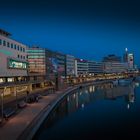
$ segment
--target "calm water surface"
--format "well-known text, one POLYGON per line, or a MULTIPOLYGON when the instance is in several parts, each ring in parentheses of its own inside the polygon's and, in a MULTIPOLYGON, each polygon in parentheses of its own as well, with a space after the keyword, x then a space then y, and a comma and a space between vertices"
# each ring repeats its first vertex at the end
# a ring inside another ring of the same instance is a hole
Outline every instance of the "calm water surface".
POLYGON ((96 86, 91 86, 80 89, 76 91, 72 94, 63 99, 50 114, 48 118, 44 122, 36 135, 34 139, 43 140, 76 140, 85 139, 85 140, 89 139, 93 140, 106 139, 111 139, 111 140, 124 138, 125 139, 131 138, 132 139, 139 139, 140 131, 140 90, 139 83, 134 83, 127 86, 119 86, 115 87, 111 84, 104 84, 96 86))

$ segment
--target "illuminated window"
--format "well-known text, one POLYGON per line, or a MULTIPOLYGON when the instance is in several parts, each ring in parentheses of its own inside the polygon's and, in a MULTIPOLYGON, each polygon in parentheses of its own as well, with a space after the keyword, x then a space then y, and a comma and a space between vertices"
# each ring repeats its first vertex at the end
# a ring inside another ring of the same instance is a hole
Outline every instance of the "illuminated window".
POLYGON ((9 82, 13 82, 15 80, 12 78, 7 78, 8 83, 9 82))
POLYGON ((4 82, 3 78, 0 78, 0 83, 3 83, 4 82))

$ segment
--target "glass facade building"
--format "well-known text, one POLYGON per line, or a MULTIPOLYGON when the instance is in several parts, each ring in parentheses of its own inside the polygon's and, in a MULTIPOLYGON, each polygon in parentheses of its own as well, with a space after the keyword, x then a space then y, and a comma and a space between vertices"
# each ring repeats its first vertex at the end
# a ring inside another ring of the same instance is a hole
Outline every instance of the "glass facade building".
POLYGON ((65 77, 66 75, 66 55, 65 55, 61 53, 56 52, 46 49, 46 56, 47 70, 47 76, 52 76, 57 74, 58 75, 62 77, 65 77))
POLYGON ((31 47, 33 48, 29 48, 27 51, 28 57, 28 61, 29 65, 28 72, 29 75, 46 75, 46 68, 45 53, 45 49, 44 49, 37 47, 31 47))

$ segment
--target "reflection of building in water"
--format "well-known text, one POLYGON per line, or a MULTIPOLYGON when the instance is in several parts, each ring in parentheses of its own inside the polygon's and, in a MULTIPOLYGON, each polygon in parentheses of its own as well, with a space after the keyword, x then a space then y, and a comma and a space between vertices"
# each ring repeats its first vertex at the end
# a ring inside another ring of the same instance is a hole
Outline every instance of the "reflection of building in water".
POLYGON ((98 90, 99 90, 102 89, 100 90, 107 89, 113 88, 113 84, 111 83, 104 83, 106 84, 96 85, 95 89, 98 90))
POLYGON ((88 90, 89 88, 88 92, 90 93, 93 93, 95 90, 95 86, 89 86, 88 90))
POLYGON ((81 90, 81 89, 73 94, 67 97, 68 105, 68 111, 69 113, 74 112, 79 108, 84 108, 85 105, 92 101, 92 102, 103 99, 116 99, 118 97, 125 96, 125 100, 129 103, 133 103, 134 101, 134 87, 132 86, 119 86, 112 88, 111 84, 102 84, 104 85, 96 86, 92 86, 86 87, 81 90))
POLYGON ((77 92, 67 97, 68 105, 68 110, 69 114, 70 112, 74 112, 77 110, 75 109, 82 108, 86 105, 84 104, 88 104, 91 100, 94 100, 92 99, 96 97, 93 97, 93 94, 90 94, 94 92, 94 86, 90 86, 85 88, 81 90, 80 90, 77 92), (88 92, 91 91, 93 92, 88 92))
POLYGON ((66 98, 68 98, 68 103, 67 101, 68 105, 68 113, 75 112, 77 108, 77 93, 70 95, 66 98))
POLYGON ((131 91, 125 96, 125 100, 127 104, 127 108, 129 109, 131 105, 132 104, 133 104, 135 100, 135 96, 134 87, 132 87, 131 91))
POLYGON ((67 98, 63 100, 62 100, 59 105, 60 106, 56 106, 54 109, 49 115, 47 119, 46 121, 45 119, 44 126, 45 128, 49 128, 50 127, 54 124, 59 120, 66 116, 68 112, 68 111, 67 107, 68 109, 67 104, 67 98))
POLYGON ((82 104, 86 104, 90 102, 90 93, 88 93, 88 88, 84 88, 86 89, 82 90, 82 94, 78 94, 78 107, 82 107, 82 104))
POLYGON ((121 87, 123 86, 119 86, 105 90, 105 98, 108 99, 114 99, 118 97, 124 96, 125 95, 129 95, 131 93, 132 94, 133 93, 134 95, 134 87, 132 86, 127 86, 121 87))

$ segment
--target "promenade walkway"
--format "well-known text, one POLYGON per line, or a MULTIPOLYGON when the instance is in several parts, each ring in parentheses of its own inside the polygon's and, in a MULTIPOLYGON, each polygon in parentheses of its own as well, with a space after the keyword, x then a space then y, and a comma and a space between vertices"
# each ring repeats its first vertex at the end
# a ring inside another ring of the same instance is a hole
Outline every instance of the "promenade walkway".
POLYGON ((71 89, 70 87, 62 91, 57 91, 56 93, 52 94, 48 94, 47 96, 43 96, 43 97, 38 103, 28 104, 26 108, 22 109, 22 111, 17 114, 9 119, 4 125, 0 127, 0 140, 15 140, 19 138, 20 135, 21 137, 22 132, 24 132, 29 125, 39 114, 45 107, 49 106, 65 93, 67 91, 71 89))

